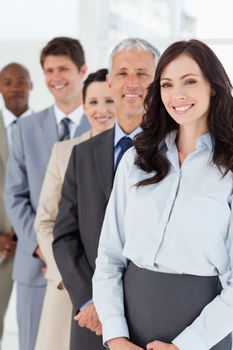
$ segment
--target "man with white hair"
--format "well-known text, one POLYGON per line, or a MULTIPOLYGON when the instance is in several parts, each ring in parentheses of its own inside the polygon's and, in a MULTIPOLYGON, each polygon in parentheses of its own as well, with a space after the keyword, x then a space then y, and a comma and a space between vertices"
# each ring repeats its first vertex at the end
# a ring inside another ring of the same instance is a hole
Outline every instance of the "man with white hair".
POLYGON ((94 350, 103 348, 101 336, 102 331, 99 319, 92 301, 92 279, 95 268, 95 260, 97 255, 98 243, 106 207, 111 191, 115 171, 123 154, 132 144, 133 137, 140 131, 139 127, 144 111, 143 104, 148 85, 153 81, 156 66, 159 56, 159 51, 146 41, 138 38, 131 38, 123 41, 115 47, 110 58, 108 81, 112 91, 116 109, 116 116, 117 122, 113 128, 79 145, 74 147, 70 160, 65 178, 58 216, 55 224, 53 249, 56 261, 66 287, 73 303, 74 315, 77 322, 73 322, 72 328, 70 349, 94 350))

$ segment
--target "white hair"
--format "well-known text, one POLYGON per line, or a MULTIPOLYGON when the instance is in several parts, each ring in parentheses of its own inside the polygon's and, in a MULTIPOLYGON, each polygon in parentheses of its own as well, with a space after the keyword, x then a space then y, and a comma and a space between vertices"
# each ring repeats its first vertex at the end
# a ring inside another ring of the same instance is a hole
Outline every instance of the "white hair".
POLYGON ((151 52, 154 58, 155 62, 156 65, 160 57, 160 53, 159 50, 147 41, 143 39, 137 38, 127 38, 116 45, 111 54, 109 60, 109 72, 111 75, 112 69, 112 67, 113 57, 120 52, 129 50, 134 49, 141 51, 151 52))

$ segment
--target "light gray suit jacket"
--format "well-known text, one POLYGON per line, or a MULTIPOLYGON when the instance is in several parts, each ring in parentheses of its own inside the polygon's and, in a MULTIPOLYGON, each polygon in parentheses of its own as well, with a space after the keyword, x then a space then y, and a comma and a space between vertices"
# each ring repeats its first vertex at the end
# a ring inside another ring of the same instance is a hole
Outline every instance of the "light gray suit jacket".
MULTIPOLYGON (((54 107, 52 106, 27 118, 20 120, 14 130, 13 138, 14 140, 8 161, 7 167, 4 198, 7 211, 18 237, 18 241, 13 272, 13 278, 18 282, 37 286, 45 284, 45 280, 41 271, 42 265, 41 261, 36 257, 33 254, 37 246, 37 242, 34 227, 34 221, 39 199, 40 191, 53 144, 58 140, 58 135, 54 107)), ((79 136, 90 128, 87 119, 83 116, 81 122, 76 131, 75 137, 79 136)))
POLYGON ((5 209, 3 198, 3 193, 5 178, 6 165, 7 161, 8 153, 8 146, 7 137, 5 129, 2 114, 0 111, 0 233, 4 233, 10 229, 11 225, 7 215, 5 209))

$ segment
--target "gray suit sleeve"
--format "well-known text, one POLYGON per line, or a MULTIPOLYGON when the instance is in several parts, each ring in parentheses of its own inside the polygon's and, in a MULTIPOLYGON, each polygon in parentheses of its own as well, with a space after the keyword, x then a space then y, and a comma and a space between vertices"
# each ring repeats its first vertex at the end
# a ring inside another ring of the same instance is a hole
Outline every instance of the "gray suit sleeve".
POLYGON ((55 223, 54 230, 53 252, 58 267, 62 276, 63 282, 71 298, 75 310, 80 310, 84 303, 85 303, 92 298, 92 281, 93 271, 86 258, 79 230, 78 206, 83 204, 78 202, 77 192, 78 194, 76 178, 77 176, 75 161, 75 153, 73 149, 63 184, 62 193, 58 215, 55 223))
POLYGON ((30 200, 30 192, 25 158, 25 154, 21 126, 19 122, 18 124, 14 129, 13 138, 14 142, 13 142, 7 164, 4 195, 5 205, 6 209, 17 235, 19 244, 31 254, 33 254, 37 245, 36 237, 33 225, 35 216, 35 211, 32 206, 30 200))

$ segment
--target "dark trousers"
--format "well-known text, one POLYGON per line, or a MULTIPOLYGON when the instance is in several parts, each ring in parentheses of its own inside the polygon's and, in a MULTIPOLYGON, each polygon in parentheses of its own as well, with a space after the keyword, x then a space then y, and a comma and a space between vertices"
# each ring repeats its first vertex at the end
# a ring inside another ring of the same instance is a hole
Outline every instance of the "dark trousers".
MULTIPOLYGON (((146 348, 146 344, 154 340, 163 341, 169 343, 197 318, 203 308, 221 292, 222 288, 219 278, 216 276, 206 277, 187 275, 182 275, 156 272, 140 268, 130 262, 128 267, 124 274, 123 282, 125 302, 125 313, 129 329, 130 336, 130 340, 137 345, 146 348)), ((231 335, 229 335, 210 350, 231 350, 231 335)))
POLYGON ((71 335, 70 346, 70 350, 106 350, 106 349, 103 345, 102 340, 102 336, 97 336, 97 335, 86 328, 85 327, 83 328, 78 325, 77 321, 73 320, 73 317, 72 319, 71 335))

